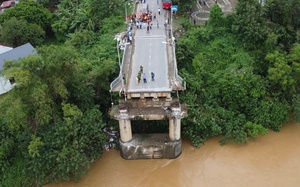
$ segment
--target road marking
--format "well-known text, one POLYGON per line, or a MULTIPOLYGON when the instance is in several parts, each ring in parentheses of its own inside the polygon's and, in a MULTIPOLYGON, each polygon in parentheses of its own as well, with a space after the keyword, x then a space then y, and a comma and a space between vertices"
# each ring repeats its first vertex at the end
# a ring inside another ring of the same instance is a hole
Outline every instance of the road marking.
POLYGON ((207 2, 205 2, 206 6, 210 9, 210 7, 207 2))
POLYGON ((135 38, 142 38, 140 39, 144 38, 148 39, 147 38, 157 39, 161 38, 165 38, 165 35, 153 35, 151 36, 135 36, 135 38))
POLYGON ((223 0, 223 1, 226 5, 230 5, 230 2, 227 0, 223 0))

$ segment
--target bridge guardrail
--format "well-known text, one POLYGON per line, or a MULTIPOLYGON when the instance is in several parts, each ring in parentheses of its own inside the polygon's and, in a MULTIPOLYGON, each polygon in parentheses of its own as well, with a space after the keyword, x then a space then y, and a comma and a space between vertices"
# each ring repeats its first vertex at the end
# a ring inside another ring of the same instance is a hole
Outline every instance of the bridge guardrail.
MULTIPOLYGON (((122 80, 122 75, 124 62, 126 51, 127 45, 123 45, 125 46, 124 49, 123 55, 122 57, 122 61, 119 73, 119 75, 112 83, 111 81, 110 87, 111 92, 115 86, 116 87, 122 80)), ((120 44, 119 43, 117 47, 119 47, 120 44)), ((118 50, 120 50, 119 48, 118 50)))
MULTIPOLYGON (((125 43, 124 45, 124 49, 123 53, 121 66, 120 69, 119 75, 112 83, 111 81, 110 88, 110 92, 113 91, 114 88, 119 84, 121 84, 119 83, 124 80, 121 79, 123 79, 122 75, 124 64, 124 59, 127 59, 125 58, 127 45, 125 43)), ((134 5, 133 10, 131 15, 133 15, 137 8, 137 4, 133 1, 134 5)), ((127 16, 126 18, 126 30, 127 28, 127 16)), ((120 44, 119 43, 117 47, 119 48, 120 44)), ((122 89, 122 85, 121 88, 119 89, 122 89)), ((118 48, 117 50, 119 50, 118 48)))
MULTIPOLYGON (((184 90, 186 90, 186 83, 182 77, 178 75, 177 63, 176 54, 176 44, 174 39, 173 38, 173 27, 171 26, 171 38, 173 43, 172 47, 174 59, 174 69, 175 77, 180 83, 181 84, 183 85, 184 90)), ((172 12, 170 17, 171 17, 170 21, 171 19, 171 24, 172 26, 173 24, 173 17, 172 12)))

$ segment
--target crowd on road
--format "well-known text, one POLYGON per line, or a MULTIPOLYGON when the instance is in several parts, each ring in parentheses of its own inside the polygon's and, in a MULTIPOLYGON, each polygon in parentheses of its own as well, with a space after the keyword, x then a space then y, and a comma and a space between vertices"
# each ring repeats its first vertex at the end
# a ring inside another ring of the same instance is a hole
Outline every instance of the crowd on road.
MULTIPOLYGON (((141 80, 142 78, 143 80, 144 81, 142 82, 147 83, 147 76, 144 72, 143 66, 141 64, 139 72, 136 78, 136 85, 140 85, 139 84, 141 80)), ((155 74, 152 72, 151 73, 151 81, 154 81, 155 74)))
MULTIPOLYGON (((147 33, 150 33, 150 30, 153 29, 153 21, 156 20, 156 24, 158 29, 160 24, 159 21, 155 18, 157 18, 157 16, 161 15, 161 11, 159 7, 157 10, 157 14, 156 12, 149 11, 147 7, 147 10, 143 11, 137 16, 136 12, 135 12, 128 18, 125 19, 130 19, 130 22, 128 26, 126 38, 127 40, 127 42, 132 43, 132 30, 135 24, 137 30, 138 29, 143 29, 143 28, 147 30, 147 33)), ((170 21, 166 20, 164 24, 165 29, 167 29, 168 23, 170 21)), ((146 3, 146 1, 144 0, 137 0, 136 2, 138 5, 139 1, 141 3, 146 3)), ((158 4, 158 1, 157 2, 158 4)))

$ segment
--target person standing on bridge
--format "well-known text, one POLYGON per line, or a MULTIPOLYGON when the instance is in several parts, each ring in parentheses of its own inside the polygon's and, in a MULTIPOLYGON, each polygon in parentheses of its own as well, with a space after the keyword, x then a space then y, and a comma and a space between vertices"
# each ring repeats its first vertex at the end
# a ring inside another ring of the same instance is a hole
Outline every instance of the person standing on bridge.
POLYGON ((147 77, 145 73, 143 75, 143 79, 144 83, 147 83, 147 77))
POLYGON ((155 74, 152 72, 151 73, 151 80, 154 81, 155 74))
POLYGON ((140 73, 143 73, 143 67, 144 66, 140 65, 140 73))
POLYGON ((140 85, 139 84, 141 80, 141 73, 138 73, 137 77, 136 78, 136 85, 140 85))
POLYGON ((124 73, 123 78, 123 83, 125 86, 126 82, 126 75, 124 73))

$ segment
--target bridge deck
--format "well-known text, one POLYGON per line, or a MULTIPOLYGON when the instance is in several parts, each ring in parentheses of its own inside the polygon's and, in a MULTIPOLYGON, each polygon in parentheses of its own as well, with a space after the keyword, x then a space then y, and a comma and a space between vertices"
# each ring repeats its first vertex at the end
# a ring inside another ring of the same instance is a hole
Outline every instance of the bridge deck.
MULTIPOLYGON (((137 29, 134 24, 133 31, 132 30, 133 36, 132 44, 125 45, 125 53, 123 57, 121 71, 119 76, 111 85, 111 91, 116 91, 125 90, 128 94, 133 93, 161 93, 170 92, 173 90, 181 90, 185 89, 182 83, 182 79, 177 74, 177 70, 175 52, 175 44, 169 35, 169 30, 172 30, 170 23, 166 29, 164 25, 165 21, 169 19, 169 24, 171 20, 170 12, 161 8, 161 5, 157 5, 155 0, 148 0, 149 7, 149 11, 157 13, 156 19, 152 19, 153 26, 147 33, 147 24, 143 24, 141 29, 137 29), (147 83, 143 83, 143 74, 140 82, 138 85, 136 80, 139 70, 140 72, 140 66, 143 66, 143 71, 147 78, 147 83), (151 82, 151 72, 155 73, 155 80, 151 82), (162 14, 158 15, 158 10, 159 6, 162 14), (125 76, 126 84, 122 83, 123 78, 125 76), (157 21, 159 24, 159 28, 157 28, 157 21)), ((136 8, 137 18, 141 13, 140 9, 143 4, 138 4, 136 8)))

